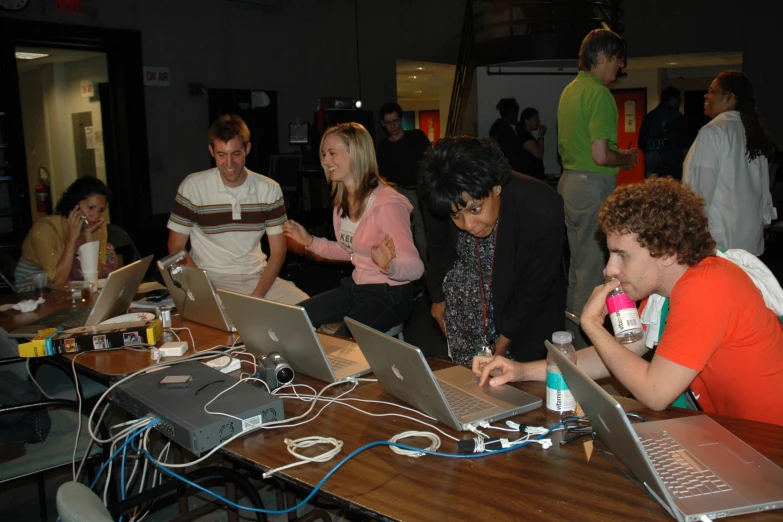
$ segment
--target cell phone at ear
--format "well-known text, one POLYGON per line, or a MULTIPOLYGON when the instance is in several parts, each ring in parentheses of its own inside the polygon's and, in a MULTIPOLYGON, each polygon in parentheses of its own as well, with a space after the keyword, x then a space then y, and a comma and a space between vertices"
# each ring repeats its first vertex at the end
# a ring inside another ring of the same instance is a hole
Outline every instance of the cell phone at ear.
POLYGON ((178 376, 167 376, 162 379, 159 383, 159 388, 163 388, 176 389, 186 388, 190 386, 192 382, 192 377, 189 375, 182 375, 178 376))

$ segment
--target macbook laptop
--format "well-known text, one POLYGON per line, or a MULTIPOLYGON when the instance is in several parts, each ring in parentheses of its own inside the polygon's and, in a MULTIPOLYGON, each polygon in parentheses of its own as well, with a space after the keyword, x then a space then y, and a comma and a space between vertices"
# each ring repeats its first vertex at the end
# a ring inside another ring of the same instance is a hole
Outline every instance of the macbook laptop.
POLYGON ((182 318, 218 329, 231 332, 236 330, 218 297, 206 271, 193 267, 176 264, 186 256, 183 250, 158 261, 157 265, 164 282, 175 305, 182 318))
POLYGON ((51 328, 71 328, 96 325, 109 318, 126 313, 136 293, 138 287, 151 263, 153 256, 151 255, 111 272, 92 308, 82 307, 73 307, 61 309, 13 331, 9 333, 9 337, 24 338, 34 337, 40 329, 51 328))
POLYGON ((313 327, 305 311, 302 307, 279 303, 223 290, 217 291, 244 342, 247 350, 257 355, 278 352, 283 356, 294 371, 326 382, 336 382, 370 373, 370 367, 356 343, 340 338, 317 333, 313 327))
POLYGON ((460 365, 432 372, 422 352, 413 346, 346 317, 345 321, 368 361, 377 380, 386 392, 459 431, 467 430, 467 425, 483 421, 492 422, 535 409, 542 405, 541 399, 507 385, 493 387, 477 385, 477 379, 471 370, 460 365))
POLYGON ((701 415, 631 424, 621 405, 550 343, 546 342, 547 349, 554 358, 575 398, 581 405, 597 436, 633 473, 651 495, 678 521, 698 521, 704 514, 711 519, 762 511, 783 508, 783 470, 706 415, 701 415))

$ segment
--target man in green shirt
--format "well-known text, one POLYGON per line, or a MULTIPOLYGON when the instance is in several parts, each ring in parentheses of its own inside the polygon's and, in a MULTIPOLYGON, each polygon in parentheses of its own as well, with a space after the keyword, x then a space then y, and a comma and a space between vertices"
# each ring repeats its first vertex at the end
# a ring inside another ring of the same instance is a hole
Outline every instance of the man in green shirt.
POLYGON ((618 127, 618 113, 615 100, 606 85, 615 81, 618 70, 625 65, 625 43, 617 34, 607 29, 595 29, 584 38, 579 51, 579 74, 562 92, 558 109, 558 147, 564 170, 558 185, 558 191, 564 199, 566 224, 571 257, 566 310, 579 315, 595 287, 602 283, 606 255, 598 235, 597 214, 602 203, 615 189, 619 168, 632 169, 638 159, 636 149, 626 150, 617 149, 618 127))

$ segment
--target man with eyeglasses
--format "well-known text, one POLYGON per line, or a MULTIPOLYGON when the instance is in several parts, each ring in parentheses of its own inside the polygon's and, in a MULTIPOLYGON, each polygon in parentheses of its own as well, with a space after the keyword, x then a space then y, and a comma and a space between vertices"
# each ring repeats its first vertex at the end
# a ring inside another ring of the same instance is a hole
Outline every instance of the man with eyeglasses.
POLYGON ((378 143, 377 148, 377 159, 381 176, 394 183, 396 189, 410 201, 413 206, 412 221, 414 242, 422 260, 427 264, 427 249, 425 235, 425 228, 420 200, 417 192, 418 166, 425 152, 430 146, 430 142, 426 135, 419 129, 405 131, 402 126, 402 108, 397 103, 391 102, 383 105, 379 111, 381 123, 388 133, 388 138, 378 143))

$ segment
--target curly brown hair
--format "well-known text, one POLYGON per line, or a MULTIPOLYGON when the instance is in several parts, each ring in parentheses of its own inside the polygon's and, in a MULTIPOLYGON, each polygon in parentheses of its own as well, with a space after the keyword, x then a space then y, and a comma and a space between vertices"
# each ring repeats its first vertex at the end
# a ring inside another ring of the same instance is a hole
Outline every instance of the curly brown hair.
POLYGON ((694 266, 707 257, 714 255, 716 244, 708 231, 708 219, 704 211, 704 199, 682 183, 671 178, 658 178, 652 177, 641 183, 626 185, 617 188, 609 198, 604 202, 598 215, 598 221, 603 233, 636 234, 639 245, 648 249, 652 258, 676 253, 679 264, 694 266))

